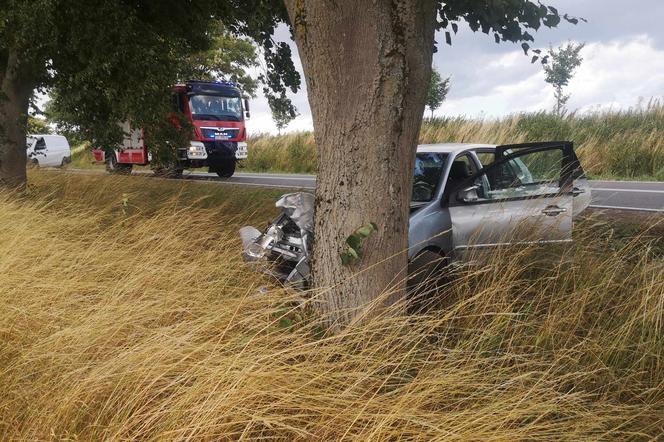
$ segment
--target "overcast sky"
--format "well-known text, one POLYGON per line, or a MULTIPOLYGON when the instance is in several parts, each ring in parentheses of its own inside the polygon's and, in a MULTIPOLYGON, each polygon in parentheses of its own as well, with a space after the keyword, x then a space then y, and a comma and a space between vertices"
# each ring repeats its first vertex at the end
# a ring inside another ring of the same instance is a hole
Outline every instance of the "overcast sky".
MULTIPOLYGON (((558 8, 560 12, 585 18, 589 21, 575 26, 564 22, 556 29, 543 28, 535 34, 535 44, 530 46, 545 48, 551 43, 554 47, 569 40, 587 43, 581 54, 584 60, 567 90, 572 96, 567 107, 583 112, 609 108, 616 109, 634 106, 653 97, 664 98, 664 0, 549 0, 544 3, 558 8)), ((438 51, 434 56, 434 64, 443 76, 451 76, 451 89, 446 102, 436 111, 436 115, 465 115, 475 117, 496 117, 518 112, 551 109, 554 101, 552 88, 544 82, 544 75, 540 63, 530 64, 530 57, 526 57, 519 45, 508 43, 496 44, 492 37, 461 26, 457 35, 453 37, 453 45, 439 44, 438 51)), ((249 133, 276 132, 265 98, 260 96, 252 101, 252 117, 248 124, 249 133)), ((303 89, 291 97, 300 114, 290 125, 286 131, 309 130, 313 128, 303 75, 303 89)), ((278 40, 289 41, 289 34, 285 28, 280 28, 275 36, 278 40)), ((291 41, 296 65, 302 75, 301 66, 295 45, 291 41)), ((436 41, 445 42, 444 35, 438 35, 436 41)))

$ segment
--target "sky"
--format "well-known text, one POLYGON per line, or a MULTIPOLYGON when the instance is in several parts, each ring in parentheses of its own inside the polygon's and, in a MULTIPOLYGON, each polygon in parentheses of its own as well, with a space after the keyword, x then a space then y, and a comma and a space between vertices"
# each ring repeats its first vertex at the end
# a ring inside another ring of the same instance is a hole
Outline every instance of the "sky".
MULTIPOLYGON (((562 13, 585 18, 589 23, 580 22, 577 26, 563 22, 555 29, 542 28, 535 35, 535 42, 532 47, 546 48, 571 41, 587 44, 581 53, 583 61, 567 90, 571 95, 567 108, 581 112, 611 109, 615 110, 638 106, 653 98, 664 99, 664 0, 544 0, 545 4, 556 7, 562 13)), ((447 99, 434 115, 494 118, 525 111, 551 110, 554 103, 552 87, 545 82, 541 63, 531 64, 519 44, 504 43, 496 44, 492 36, 473 32, 463 24, 450 46, 438 43, 438 51, 434 56, 434 66, 444 77, 451 76, 451 88, 447 99)), ((294 61, 302 77, 302 89, 291 97, 300 114, 285 131, 313 130, 313 124, 306 94, 306 86, 295 44, 290 39, 288 31, 283 25, 276 32, 275 39, 289 42, 293 50, 294 61)), ((246 125, 250 133, 277 133, 265 98, 261 95, 251 101, 252 118, 246 125)), ((435 41, 445 42, 444 36, 439 33, 435 41)))

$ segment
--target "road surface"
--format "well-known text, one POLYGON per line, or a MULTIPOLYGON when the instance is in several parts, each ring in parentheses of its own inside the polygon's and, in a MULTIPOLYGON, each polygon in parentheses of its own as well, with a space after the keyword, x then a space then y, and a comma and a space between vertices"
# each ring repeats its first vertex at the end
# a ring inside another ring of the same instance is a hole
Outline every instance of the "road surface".
MULTIPOLYGON (((664 212, 664 182, 609 181, 591 180, 592 196, 591 208, 634 210, 656 212, 664 212)), ((221 180, 215 175, 202 172, 194 172, 184 175, 190 179, 199 179, 219 181, 232 184, 266 187, 293 188, 313 190, 315 186, 315 175, 307 175, 258 173, 236 173, 231 179, 221 180)))

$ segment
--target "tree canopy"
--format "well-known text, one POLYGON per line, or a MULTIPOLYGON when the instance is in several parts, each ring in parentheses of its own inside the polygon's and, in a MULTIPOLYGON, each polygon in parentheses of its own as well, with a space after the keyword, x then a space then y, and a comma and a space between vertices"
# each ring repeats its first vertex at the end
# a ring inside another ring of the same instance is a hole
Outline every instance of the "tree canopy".
MULTIPOLYGON (((27 103, 34 90, 56 89, 57 108, 64 114, 71 116, 86 137, 101 144, 115 143, 123 136, 119 127, 108 122, 130 120, 142 127, 157 127, 168 109, 170 88, 178 77, 184 60, 218 47, 230 50, 228 35, 245 36, 260 47, 269 69, 265 81, 267 94, 282 97, 287 89, 298 90, 300 79, 293 65, 288 44, 274 42, 272 36, 278 23, 287 19, 283 4, 277 0, 250 0, 239 3, 227 0, 192 0, 185 2, 177 0, 101 0, 93 2, 81 0, 4 0, 0 2, 0 81, 2 85, 0 124, 5 136, 0 142, 0 182, 5 181, 3 175, 12 176, 10 181, 25 182, 25 173, 18 170, 25 157, 20 152, 27 116, 27 103), (211 38, 217 34, 210 32, 221 21, 226 32, 221 38, 211 38)), ((245 56, 244 62, 234 64, 222 59, 216 60, 213 66, 206 66, 207 74, 213 75, 217 68, 224 67, 253 92, 257 85, 239 74, 243 66, 252 62, 247 45, 234 40, 232 49, 245 56)))
POLYGON ((238 83, 243 92, 251 96, 255 96, 258 85, 257 78, 252 78, 248 71, 259 66, 257 49, 253 42, 247 38, 229 33, 219 19, 211 23, 209 31, 211 39, 210 46, 204 50, 185 55, 179 65, 178 79, 184 81, 189 79, 204 80, 219 80, 230 81, 238 83))

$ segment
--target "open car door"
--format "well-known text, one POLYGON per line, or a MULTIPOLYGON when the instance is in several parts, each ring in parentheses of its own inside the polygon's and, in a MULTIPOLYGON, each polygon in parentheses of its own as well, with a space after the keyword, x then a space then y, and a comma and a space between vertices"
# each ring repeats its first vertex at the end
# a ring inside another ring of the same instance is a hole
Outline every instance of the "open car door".
POLYGON ((574 152, 572 142, 549 142, 498 146, 495 151, 495 160, 477 173, 463 182, 450 192, 447 201, 451 219, 455 258, 473 259, 473 251, 511 244, 570 241, 572 232, 574 152))

